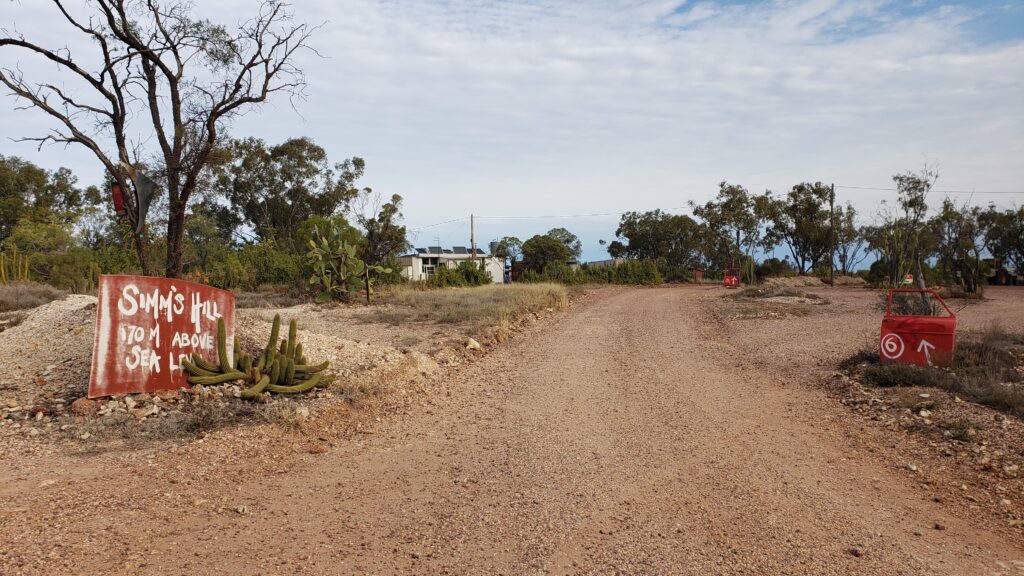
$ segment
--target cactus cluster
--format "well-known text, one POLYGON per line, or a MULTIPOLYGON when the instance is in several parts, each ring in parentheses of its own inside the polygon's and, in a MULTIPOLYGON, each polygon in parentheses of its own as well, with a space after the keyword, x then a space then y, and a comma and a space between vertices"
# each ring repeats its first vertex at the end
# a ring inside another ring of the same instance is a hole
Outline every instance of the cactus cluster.
POLYGON ((4 251, 0 251, 0 283, 4 283, 29 280, 29 260, 28 255, 18 255, 17 246, 12 245, 10 256, 4 251))
POLYGON ((318 386, 328 384, 323 374, 330 364, 326 361, 320 364, 310 365, 303 353, 302 344, 297 341, 297 325, 294 319, 289 324, 288 337, 279 339, 281 324, 280 315, 275 315, 269 340, 257 359, 241 350, 238 338, 234 339, 234 363, 227 353, 226 330, 223 319, 218 319, 218 331, 216 341, 219 364, 214 364, 204 359, 197 353, 193 353, 191 361, 183 361, 182 366, 191 376, 187 379, 191 384, 214 385, 243 380, 247 384, 242 393, 242 398, 255 399, 265 392, 285 394, 306 392, 318 386))

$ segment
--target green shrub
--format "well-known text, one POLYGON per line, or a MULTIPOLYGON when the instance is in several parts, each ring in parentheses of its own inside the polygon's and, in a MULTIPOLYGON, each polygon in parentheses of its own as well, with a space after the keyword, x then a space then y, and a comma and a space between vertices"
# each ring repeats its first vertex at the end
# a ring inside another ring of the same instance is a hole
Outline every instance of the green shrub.
POLYGON ((396 257, 392 256, 385 260, 383 264, 384 271, 376 273, 376 283, 387 285, 397 285, 404 284, 409 280, 402 274, 403 265, 396 257))
POLYGON ((260 243, 245 245, 238 255, 240 266, 251 274, 251 278, 246 277, 247 287, 252 288, 264 284, 297 284, 304 278, 302 257, 282 250, 272 241, 265 241, 260 243))
POLYGON ((565 264, 557 263, 548 265, 541 273, 530 270, 524 271, 517 280, 521 282, 531 283, 544 282, 556 282, 569 285, 588 284, 651 285, 659 284, 664 281, 656 262, 651 260, 628 260, 619 264, 606 266, 591 266, 584 264, 575 269, 565 264))
POLYGON ((435 287, 462 287, 487 285, 493 283, 491 275, 486 269, 483 262, 479 263, 464 261, 453 267, 438 266, 433 274, 427 281, 428 286, 435 287))

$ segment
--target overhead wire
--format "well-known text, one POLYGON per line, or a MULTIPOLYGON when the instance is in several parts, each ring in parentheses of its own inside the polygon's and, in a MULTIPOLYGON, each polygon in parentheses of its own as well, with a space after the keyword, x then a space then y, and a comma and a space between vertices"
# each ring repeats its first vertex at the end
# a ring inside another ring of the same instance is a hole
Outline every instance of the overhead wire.
MULTIPOLYGON (((932 189, 928 192, 952 194, 1017 194, 1024 195, 1024 191, 997 191, 975 190, 954 190, 932 189)), ((891 187, 878 187, 852 186, 840 185, 836 184, 834 188, 879 191, 897 191, 897 188, 891 187)))
MULTIPOLYGON (((625 210, 627 211, 592 213, 570 214, 557 215, 553 214, 531 215, 504 215, 500 216, 486 215, 473 216, 477 219, 500 220, 529 220, 552 219, 565 219, 612 216, 620 216, 630 212, 634 212, 638 210, 625 210)), ((933 189, 929 192, 944 194, 1015 194, 1024 195, 1024 191, 990 190, 955 190, 933 189)), ((410 228, 408 232, 415 232, 444 225, 471 220, 469 216, 465 216, 414 228, 410 228)), ((834 188, 841 189, 879 191, 898 191, 893 187, 879 187, 844 185, 836 184, 834 188)), ((689 205, 665 208, 657 208, 653 210, 671 211, 689 208, 689 205)))

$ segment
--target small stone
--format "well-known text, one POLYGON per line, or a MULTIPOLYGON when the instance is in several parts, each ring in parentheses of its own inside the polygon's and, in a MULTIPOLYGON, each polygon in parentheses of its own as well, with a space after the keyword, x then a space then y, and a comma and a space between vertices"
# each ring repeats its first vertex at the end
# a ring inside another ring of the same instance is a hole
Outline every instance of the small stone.
POLYGON ((239 505, 241 506, 236 507, 235 511, 239 514, 244 515, 248 515, 249 511, 248 507, 244 505, 239 505))
POLYGON ((918 467, 914 464, 909 462, 906 466, 908 470, 909 470, 913 472, 917 472, 918 471, 918 467))
POLYGON ((1002 506, 1008 506, 1012 505, 1012 502, 1008 499, 1001 499, 999 503, 1002 506))
POLYGON ((28 435, 31 437, 35 437, 40 435, 41 431, 37 428, 32 428, 28 430, 28 435))
POLYGON ((99 403, 93 400, 84 397, 76 400, 72 403, 70 408, 72 413, 80 415, 91 415, 95 414, 99 411, 100 407, 99 403))
POLYGON ((862 548, 854 546, 856 547, 853 547, 849 548, 848 552, 853 556, 859 558, 863 556, 864 552, 862 548))
POLYGON ((933 526, 934 530, 942 531, 946 530, 946 526, 943 523, 939 522, 935 522, 933 526))
POLYGON ((54 479, 47 479, 40 483, 38 487, 42 488, 54 485, 58 482, 54 479))
POLYGON ((92 435, 88 432, 86 432, 80 435, 80 439, 85 440, 89 439, 91 436, 92 435))
POLYGON ((481 344, 473 338, 469 338, 465 347, 470 350, 481 350, 482 348, 481 344))
POLYGON ((920 399, 921 398, 927 399, 931 397, 931 395, 927 393, 923 393, 919 394, 920 399))
POLYGON ((923 418, 927 418, 931 416, 932 412, 926 409, 921 409, 918 414, 919 416, 923 418))
POLYGON ((124 399, 124 403, 127 410, 133 410, 136 406, 137 404, 135 400, 130 396, 129 396, 124 399))

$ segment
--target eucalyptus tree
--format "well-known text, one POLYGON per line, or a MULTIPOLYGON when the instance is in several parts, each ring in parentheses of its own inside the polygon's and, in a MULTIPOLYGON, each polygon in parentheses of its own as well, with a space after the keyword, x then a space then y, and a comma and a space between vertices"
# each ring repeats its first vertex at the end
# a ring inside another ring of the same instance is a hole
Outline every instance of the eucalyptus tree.
POLYGON ((253 16, 232 29, 193 15, 193 3, 183 0, 94 0, 86 4, 51 0, 53 12, 52 26, 63 24, 69 33, 91 41, 90 49, 47 46, 14 29, 0 29, 0 48, 15 65, 0 69, 0 80, 26 108, 33 108, 49 116, 52 122, 49 133, 20 138, 41 146, 48 144, 80 145, 91 151, 124 193, 126 213, 144 273, 152 273, 146 246, 145 206, 157 183, 166 190, 167 215, 165 275, 173 277, 181 275, 186 214, 190 199, 203 182, 204 172, 216 157, 219 142, 230 121, 278 94, 301 98, 306 79, 296 62, 316 27, 294 22, 288 6, 279 0, 261 0, 253 16), (44 64, 57 70, 62 80, 55 83, 43 77, 44 64), (149 178, 138 170, 140 163, 159 167, 149 178))

